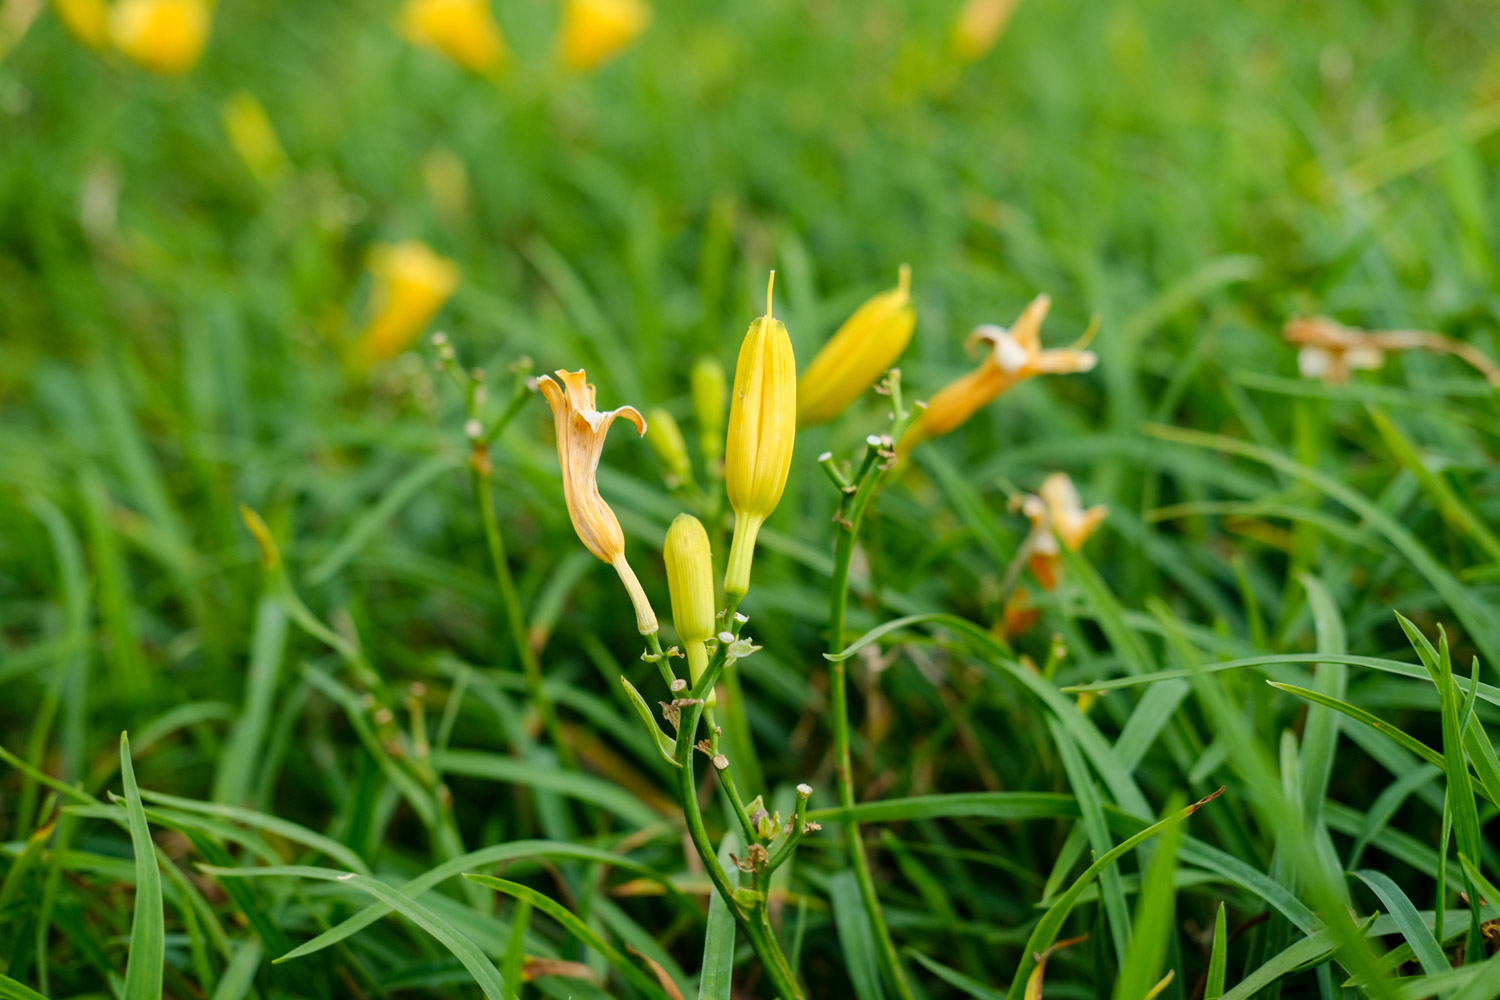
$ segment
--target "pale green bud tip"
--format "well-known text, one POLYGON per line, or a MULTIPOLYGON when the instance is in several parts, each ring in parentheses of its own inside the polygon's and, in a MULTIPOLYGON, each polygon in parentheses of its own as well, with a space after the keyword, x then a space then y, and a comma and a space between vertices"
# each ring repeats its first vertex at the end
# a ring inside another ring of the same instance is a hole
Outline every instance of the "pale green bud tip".
POLYGON ((665 409, 656 408, 647 413, 649 431, 645 438, 663 465, 669 484, 673 486, 692 480, 691 464, 684 439, 678 423, 665 409))
POLYGON ((674 623, 679 637, 690 650, 693 644, 700 645, 714 634, 714 602, 711 549, 705 529, 695 517, 682 513, 671 524, 666 537, 664 552, 674 623))

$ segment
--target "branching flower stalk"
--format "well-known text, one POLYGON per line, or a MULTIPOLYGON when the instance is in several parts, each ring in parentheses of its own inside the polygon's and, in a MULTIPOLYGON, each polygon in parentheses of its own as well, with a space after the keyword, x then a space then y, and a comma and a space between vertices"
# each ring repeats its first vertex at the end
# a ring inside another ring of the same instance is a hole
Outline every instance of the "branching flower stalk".
MULTIPOLYGON (((842 493, 836 519, 838 531, 830 590, 829 653, 840 653, 843 649, 850 566, 864 512, 886 472, 895 466, 896 454, 891 443, 901 438, 914 414, 903 406, 899 369, 891 369, 882 388, 891 397, 893 424, 890 436, 870 435, 861 465, 852 480, 844 479, 830 460, 822 463, 842 493)), ((846 824, 846 847, 877 947, 877 958, 887 982, 902 1000, 913 1000, 914 994, 900 963, 875 888, 858 823, 850 819, 846 824)), ((855 806, 847 689, 847 660, 830 660, 830 699, 839 805, 845 808, 855 806)))

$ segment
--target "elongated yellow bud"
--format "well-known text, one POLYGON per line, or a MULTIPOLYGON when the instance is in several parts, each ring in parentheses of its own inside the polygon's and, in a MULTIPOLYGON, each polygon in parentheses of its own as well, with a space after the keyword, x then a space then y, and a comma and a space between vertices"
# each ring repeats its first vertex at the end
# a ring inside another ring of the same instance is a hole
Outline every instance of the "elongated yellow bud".
POLYGON ((722 365, 714 358, 704 357, 696 361, 690 376, 691 394, 700 437, 700 449, 705 465, 712 471, 723 456, 725 409, 727 389, 725 372, 722 365))
POLYGON ((824 423, 835 418, 874 383, 899 358, 911 339, 916 318, 910 295, 910 267, 902 265, 897 288, 873 296, 857 309, 834 334, 804 371, 797 388, 798 426, 804 428, 824 423))
POLYGON ((408 241, 399 244, 378 246, 371 254, 370 267, 375 283, 372 305, 373 318, 354 346, 355 361, 365 366, 400 353, 419 337, 433 317, 457 288, 461 272, 454 262, 442 257, 421 241, 408 241))
MULTIPOLYGON (((692 681, 696 684, 707 664, 706 642, 714 633, 715 612, 710 543, 703 525, 693 516, 681 513, 672 523, 667 533, 664 552, 674 625, 687 656, 692 681)), ((711 691, 706 703, 711 707, 716 703, 711 691)))
POLYGON ((767 288, 767 313, 751 323, 739 353, 730 410, 725 463, 726 491, 736 519, 724 589, 731 595, 742 596, 748 591, 754 545, 761 526, 780 501, 789 472, 796 429, 796 394, 795 357, 785 325, 772 317, 773 271, 767 288))
POLYGON ((612 59, 633 42, 646 28, 652 17, 651 8, 642 0, 566 0, 559 40, 559 56, 567 69, 583 72, 593 70, 612 59))
POLYGON ((112 7, 110 18, 110 36, 115 46, 131 60, 151 71, 164 74, 184 73, 198 61, 210 32, 211 16, 207 0, 121 0, 112 7))
POLYGON ((692 481, 692 469, 685 441, 676 420, 665 409, 657 408, 648 412, 647 417, 650 430, 645 438, 664 466, 664 479, 670 489, 692 481))

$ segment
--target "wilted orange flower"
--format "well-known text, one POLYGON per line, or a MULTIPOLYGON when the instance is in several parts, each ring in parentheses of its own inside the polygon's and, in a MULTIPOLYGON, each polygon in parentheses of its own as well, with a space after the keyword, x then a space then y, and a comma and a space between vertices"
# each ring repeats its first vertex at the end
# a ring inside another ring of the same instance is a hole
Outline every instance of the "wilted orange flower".
POLYGON ((904 458, 919 442, 949 433, 969 419, 974 413, 1017 384, 1037 375, 1088 372, 1096 365, 1097 357, 1093 352, 1081 349, 1089 333, 1071 348, 1043 350, 1040 343, 1040 327, 1050 307, 1050 297, 1040 294, 1027 307, 1009 330, 991 325, 981 326, 972 332, 966 345, 972 350, 977 343, 987 345, 980 367, 940 390, 927 404, 902 437, 898 445, 898 455, 904 458))
POLYGON ((1026 543, 1031 553, 1029 564, 1033 574, 1044 589, 1051 590, 1056 586, 1062 571, 1059 541, 1071 551, 1079 550, 1108 514, 1108 507, 1098 505, 1084 510, 1076 487, 1064 472, 1050 474, 1043 482, 1037 495, 1027 496, 1021 503, 1021 509, 1031 522, 1032 528, 1026 543))
POLYGON ((400 15, 400 31, 413 44, 439 52, 465 68, 480 74, 492 74, 504 64, 508 53, 505 41, 487 0, 408 0, 400 15))
POLYGON ((110 42, 110 11, 106 0, 52 0, 53 9, 64 26, 75 38, 92 48, 102 51, 110 42))
POLYGON ((110 15, 110 36, 115 47, 132 60, 145 68, 158 73, 175 74, 187 71, 198 61, 209 35, 211 19, 207 0, 118 0, 110 15))
POLYGON ((1434 332, 1413 330, 1367 331, 1345 326, 1325 317, 1294 317, 1285 325, 1284 336, 1288 342, 1299 346, 1298 367, 1304 377, 1321 379, 1331 385, 1346 382, 1353 371, 1378 369, 1383 364, 1387 351, 1422 350, 1455 355, 1474 367, 1492 384, 1500 388, 1500 368, 1485 354, 1469 344, 1434 332))
POLYGON ((567 510, 578 537, 593 554, 616 569, 633 603, 641 635, 658 631, 658 622, 641 585, 625 558, 623 532, 614 513, 597 489, 597 469, 607 431, 617 417, 624 417, 644 436, 647 422, 634 407, 624 406, 603 413, 595 408, 595 387, 587 382, 585 371, 555 371, 560 383, 547 375, 537 381, 554 415, 557 445, 567 510))
POLYGON ((651 9, 641 0, 567 0, 560 32, 559 52, 562 63, 569 69, 582 72, 597 68, 622 51, 644 31, 651 19, 651 9))
POLYGON ((990 51, 1000 38, 1021 0, 967 0, 954 23, 951 35, 952 46, 959 58, 966 62, 978 60, 990 51))
POLYGON ((408 241, 397 244, 378 246, 371 255, 370 268, 376 281, 373 303, 374 317, 359 339, 355 352, 358 361, 366 365, 399 353, 419 337, 428 323, 456 289, 461 274, 458 266, 419 241, 408 241))

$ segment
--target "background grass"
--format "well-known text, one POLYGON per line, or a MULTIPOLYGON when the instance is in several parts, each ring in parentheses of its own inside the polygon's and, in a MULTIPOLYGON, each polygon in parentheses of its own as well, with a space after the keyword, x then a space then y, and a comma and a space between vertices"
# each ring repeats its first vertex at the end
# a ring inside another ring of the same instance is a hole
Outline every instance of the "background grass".
MULTIPOLYGON (((849 310, 911 263, 920 320, 902 370, 919 398, 967 368, 961 342, 974 323, 1007 323, 1041 290, 1055 299, 1045 338, 1061 345, 1099 316, 1096 372, 1024 385, 951 437, 925 446, 868 518, 849 621, 856 634, 898 615, 946 612, 988 628, 998 616, 998 582, 1028 526, 1005 502, 1060 468, 1112 513, 1013 652, 1044 662, 1054 632, 1068 655, 1044 682, 942 624, 898 630, 854 661, 857 783, 865 800, 966 792, 1057 792, 1022 819, 1004 796, 961 816, 938 803, 865 826, 892 930, 925 996, 989 996, 1010 984, 1041 911, 1096 857, 1173 806, 1227 786, 1172 849, 1126 856, 1083 892, 1063 935, 1091 934, 1048 960, 1046 996, 1095 996, 1176 970, 1165 997, 1201 996, 1222 903, 1228 987, 1332 998, 1384 948, 1416 949, 1400 974, 1440 973, 1468 932, 1461 849, 1494 881, 1493 803, 1452 794, 1475 766, 1481 793, 1496 699, 1467 700, 1471 658, 1491 682, 1500 650, 1495 391, 1453 359, 1407 353, 1343 388, 1301 380, 1279 329, 1290 313, 1323 312, 1360 326, 1435 328, 1497 355, 1494 202, 1500 65, 1491 3, 1024 3, 996 52, 965 69, 944 54, 954 3, 664 3, 638 48, 594 76, 566 78, 550 66, 555 5, 537 0, 496 5, 518 61, 498 84, 475 78, 396 37, 390 3, 223 2, 204 62, 182 79, 158 79, 85 50, 46 13, 0 65, 0 740, 13 757, 0 778, 0 973, 55 997, 106 994, 146 978, 126 943, 163 939, 167 993, 192 996, 478 995, 471 967, 418 923, 392 916, 285 966, 268 961, 358 911, 375 893, 480 847, 500 855, 452 871, 419 904, 507 972, 522 953, 607 966, 554 919, 455 876, 496 869, 561 901, 614 949, 643 951, 692 994, 703 955, 706 883, 685 865, 667 774, 614 680, 623 671, 656 700, 623 592, 568 527, 546 410, 532 402, 496 447, 496 502, 548 682, 584 771, 560 769, 528 710, 463 467, 462 402, 420 351, 355 379, 340 359, 367 312, 366 254, 374 242, 420 237, 461 264, 465 279, 438 323, 499 388, 511 360, 588 369, 604 405, 664 405, 691 426, 686 371, 699 355, 730 363, 772 266, 779 308, 804 363, 849 310), (243 502, 267 517, 305 604, 376 667, 390 704, 368 705, 341 655, 288 620, 235 509, 243 502), (243 89, 264 101, 294 168, 267 186, 244 169, 222 132, 220 102, 243 89), (410 732, 420 714, 451 797, 401 789, 386 730, 410 732), (1085 719, 1058 687, 1280 653, 1299 661, 1179 676, 1102 695, 1085 719), (1371 712, 1439 753, 1434 764, 1332 709, 1263 683, 1265 675, 1371 712), (1393 611, 1431 638, 1446 627, 1458 685, 1421 667, 1393 611), (143 926, 139 819, 155 836, 165 925, 143 926), (195 866, 324 866, 362 878, 203 877, 195 866), (468 203, 445 208, 427 179, 438 151, 465 166, 468 203), (629 854, 638 870, 514 847, 532 838, 629 854), (1410 676, 1336 658, 1345 653, 1413 664, 1410 676), (140 793, 121 771, 119 731, 128 729, 140 793), (78 790, 64 793, 24 776, 25 763, 78 790)), ((873 393, 832 426, 803 434, 745 606, 761 651, 740 670, 766 795, 786 812, 798 780, 834 802, 822 658, 835 499, 812 456, 849 456, 886 419, 873 393)), ((785 886, 781 928, 813 996, 880 995, 833 821, 807 841, 785 886)), ((666 609, 659 543, 678 509, 646 447, 612 438, 600 475, 648 592, 666 609)), ((600 988, 551 975, 527 994, 593 997, 600 988)), ((760 996, 755 962, 741 962, 735 989, 760 996)), ((1366 978, 1365 996, 1425 996, 1366 978)))

